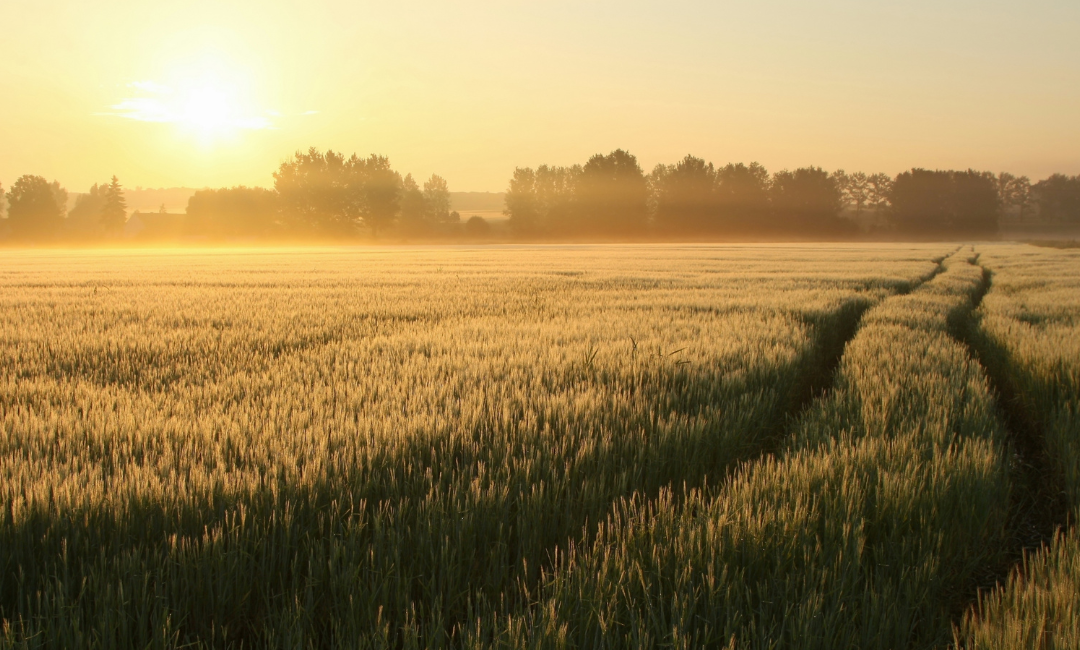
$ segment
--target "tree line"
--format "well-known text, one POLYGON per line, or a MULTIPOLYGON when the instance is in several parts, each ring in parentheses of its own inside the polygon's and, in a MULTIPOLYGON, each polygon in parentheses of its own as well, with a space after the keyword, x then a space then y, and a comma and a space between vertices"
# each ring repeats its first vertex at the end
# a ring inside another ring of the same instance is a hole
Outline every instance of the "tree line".
MULTIPOLYGON (((450 192, 446 180, 434 173, 422 186, 409 174, 403 176, 392 168, 387 157, 374 155, 364 158, 311 148, 284 161, 274 173, 274 188, 240 187, 198 190, 191 196, 184 215, 134 213, 132 220, 139 219, 143 234, 193 240, 330 240, 354 237, 365 232, 377 238, 389 232, 408 237, 443 237, 462 232, 459 213, 450 210, 450 192)), ((50 183, 40 175, 20 177, 7 193, 8 213, 3 225, 9 238, 20 241, 105 241, 118 239, 128 222, 123 190, 116 176, 107 184, 95 185, 78 197, 69 215, 65 213, 69 194, 56 182, 50 183)), ((476 233, 476 224, 463 230, 476 233)))
MULTIPOLYGON (((868 229, 883 235, 917 238, 993 237, 1003 216, 1069 227, 1080 227, 1080 177, 1056 174, 1036 183, 1007 173, 914 169, 896 175, 830 172, 814 166, 770 173, 758 163, 718 165, 690 155, 673 164, 659 164, 647 175, 633 155, 621 149, 592 156, 582 165, 515 168, 504 198, 510 233, 521 239, 574 238, 843 238, 868 229)), ((129 222, 122 186, 116 176, 80 195, 68 214, 68 192, 57 183, 32 175, 21 176, 0 198, 6 198, 6 218, 0 219, 0 237, 16 241, 104 241, 117 239, 138 220, 146 234, 171 238, 194 240, 335 240, 363 235, 413 238, 484 237, 491 227, 478 216, 465 225, 451 208, 447 181, 435 174, 422 184, 393 170, 387 157, 372 154, 367 158, 311 148, 279 164, 272 189, 241 187, 197 190, 183 215, 135 214, 129 222)))
POLYGON ((878 214, 877 234, 911 237, 966 237, 995 235, 1002 215, 1018 213, 1021 219, 1037 213, 1044 222, 1080 226, 1080 176, 1069 177, 1058 174, 1032 185, 1028 178, 990 172, 913 169, 893 177, 883 174, 829 172, 814 166, 771 173, 758 163, 733 163, 720 167, 690 154, 675 164, 660 164, 646 175, 632 154, 618 149, 606 155, 595 154, 583 165, 516 168, 507 189, 505 212, 514 231, 528 237, 652 236, 697 237, 842 237, 856 234, 866 213, 878 214))

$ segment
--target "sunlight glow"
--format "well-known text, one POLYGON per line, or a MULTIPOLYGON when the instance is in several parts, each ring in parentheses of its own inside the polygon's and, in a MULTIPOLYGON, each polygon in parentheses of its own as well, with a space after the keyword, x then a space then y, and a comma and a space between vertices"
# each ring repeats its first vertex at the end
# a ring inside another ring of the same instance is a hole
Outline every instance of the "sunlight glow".
POLYGON ((203 64, 200 69, 180 71, 171 83, 160 83, 156 81, 138 81, 127 84, 136 96, 125 98, 111 107, 112 111, 104 114, 144 122, 169 123, 204 140, 231 136, 242 130, 274 129, 272 117, 281 116, 277 111, 255 108, 245 92, 245 85, 241 77, 216 60, 210 65, 203 64))

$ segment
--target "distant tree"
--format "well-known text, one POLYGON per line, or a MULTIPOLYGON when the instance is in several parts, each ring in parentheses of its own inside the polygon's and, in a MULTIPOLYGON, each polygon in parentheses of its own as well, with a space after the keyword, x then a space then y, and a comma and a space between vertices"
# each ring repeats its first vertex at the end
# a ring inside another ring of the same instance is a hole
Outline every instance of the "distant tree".
POLYGON ((6 208, 6 200, 5 195, 2 184, 0 184, 0 219, 5 218, 6 208))
POLYGON ((7 194, 9 224, 14 238, 46 240, 56 238, 61 232, 66 211, 67 193, 57 182, 50 183, 41 176, 25 175, 16 180, 7 194))
POLYGON ((388 158, 372 154, 367 159, 357 160, 356 167, 362 179, 362 194, 361 211, 363 222, 371 231, 373 236, 377 238, 380 232, 393 225, 400 210, 402 187, 402 177, 391 168, 388 158))
POLYGON ((642 232, 646 224, 648 191, 647 182, 635 156, 620 148, 607 155, 597 154, 591 157, 582 168, 576 187, 576 202, 580 215, 579 227, 582 231, 593 234, 626 234, 642 232))
POLYGON ((579 165, 565 167, 542 165, 536 169, 535 188, 540 215, 540 231, 552 236, 561 237, 589 232, 590 228, 583 225, 580 218, 581 212, 578 202, 579 193, 578 189, 584 169, 579 165))
MULTIPOLYGON (((189 199, 186 211, 188 234, 209 237, 215 239, 262 238, 272 236, 279 232, 279 196, 274 192, 264 188, 239 186, 231 188, 197 190, 189 199)), ((165 208, 163 204, 158 212, 165 215, 165 208)))
POLYGON ((541 235, 562 236, 578 232, 577 223, 578 212, 576 202, 577 186, 583 170, 580 166, 564 167, 542 165, 537 168, 519 168, 515 170, 504 200, 505 204, 504 214, 508 215, 510 227, 517 236, 531 237, 541 235))
POLYGON ((882 173, 877 173, 868 177, 868 203, 870 208, 880 212, 887 210, 889 204, 893 184, 893 180, 889 175, 882 173))
POLYGON ((856 172, 849 175, 845 175, 844 182, 841 186, 844 202, 854 208, 855 216, 857 220, 861 217, 863 212, 871 200, 871 185, 869 177, 864 172, 856 172))
POLYGON ((76 240, 91 240, 99 238, 103 233, 103 227, 101 216, 105 200, 105 194, 108 188, 106 183, 92 185, 88 192, 77 196, 74 204, 67 217, 67 229, 76 240))
POLYGON ((434 174, 424 183, 423 196, 427 216, 432 224, 443 227, 452 222, 450 207, 450 193, 447 181, 440 176, 434 174))
POLYGON ((748 166, 744 164, 729 164, 716 170, 716 195, 718 214, 721 228, 729 232, 738 233, 760 232, 765 225, 769 209, 769 199, 770 177, 768 171, 758 163, 754 162, 748 166))
POLYGON ((1038 205, 1040 218, 1046 222, 1057 223, 1080 224, 1080 176, 1074 176, 1070 177, 1062 174, 1054 174, 1049 177, 1033 185, 1031 191, 1034 201, 1038 205))
POLYGON ((307 153, 296 152, 293 159, 282 163, 274 174, 276 191, 280 198, 280 206, 286 223, 296 232, 327 236, 339 236, 353 233, 364 215, 365 193, 362 167, 366 167, 355 155, 348 159, 329 149, 325 154, 312 147, 307 153))
POLYGON ((713 233, 718 230, 718 198, 715 190, 716 172, 712 164, 688 154, 675 165, 658 165, 651 174, 651 184, 655 193, 655 217, 657 228, 662 231, 684 234, 696 234, 713 233))
POLYGON ((540 229, 540 208, 536 188, 536 172, 531 168, 515 168, 504 198, 504 208, 503 212, 508 218, 509 223, 514 232, 523 235, 535 235, 540 229))
POLYGON ((770 188, 772 212, 779 232, 809 235, 832 235, 849 231, 854 227, 851 222, 839 216, 842 206, 842 194, 836 180, 821 168, 809 167, 789 171, 785 170, 774 174, 770 188))
POLYGON ((1001 172, 995 178, 995 188, 1002 206, 1007 206, 1011 204, 1011 195, 1016 177, 1007 172, 1001 172))
POLYGON ((482 217, 478 215, 474 215, 465 223, 465 232, 468 237, 478 239, 487 237, 490 233, 490 224, 482 217))
POLYGON ((1031 187, 1030 179, 1026 176, 1020 176, 1013 179, 1009 189, 1009 203, 1013 206, 1017 208, 1019 217, 1022 221, 1026 217, 1031 203, 1031 187))
POLYGON ((971 171, 933 171, 922 169, 915 169, 898 175, 893 184, 890 196, 890 219, 898 231, 910 235, 934 237, 949 236, 984 236, 996 232, 1000 204, 996 180, 993 174, 971 171))
POLYGON ((421 233, 430 229, 427 205, 424 194, 420 189, 412 175, 408 173, 403 180, 400 205, 400 225, 403 232, 413 235, 421 233))
POLYGON ((115 174, 111 179, 110 184, 104 188, 103 199, 99 215, 101 224, 106 233, 115 234, 121 230, 126 222, 127 214, 126 203, 123 191, 115 174))

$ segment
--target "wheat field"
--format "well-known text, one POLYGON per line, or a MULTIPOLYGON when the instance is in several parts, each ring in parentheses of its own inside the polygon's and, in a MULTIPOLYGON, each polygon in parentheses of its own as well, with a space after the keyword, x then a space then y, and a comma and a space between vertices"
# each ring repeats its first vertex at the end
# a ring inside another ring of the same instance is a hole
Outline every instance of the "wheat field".
POLYGON ((539 246, 78 251, 0 251, 0 647, 579 648, 1076 647, 1080 546, 1070 528, 1080 505, 1080 446, 1077 442, 1080 254, 1019 245, 743 245, 539 246), (1052 540, 1016 542, 1032 492, 1020 466, 1027 448, 1041 450, 1062 501, 1052 540), (1032 430, 1018 432, 1013 420, 1027 412, 1032 430))

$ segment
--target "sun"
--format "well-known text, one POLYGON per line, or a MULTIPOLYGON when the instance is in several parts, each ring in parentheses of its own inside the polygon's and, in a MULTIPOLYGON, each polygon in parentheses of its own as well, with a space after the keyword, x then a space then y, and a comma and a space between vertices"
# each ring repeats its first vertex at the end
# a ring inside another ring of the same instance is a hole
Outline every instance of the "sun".
POLYGON ((230 96, 227 88, 207 86, 193 88, 184 94, 187 96, 179 98, 178 122, 199 132, 207 135, 230 130, 236 127, 238 112, 236 99, 230 96))
POLYGON ((277 112, 259 108, 253 98, 250 80, 233 68, 220 61, 204 59, 197 64, 179 65, 166 76, 167 82, 148 81, 132 82, 129 86, 137 96, 126 98, 112 107, 116 112, 111 115, 139 121, 172 124, 179 133, 192 136, 205 143, 216 140, 232 138, 242 131, 273 128, 272 118, 277 112))

